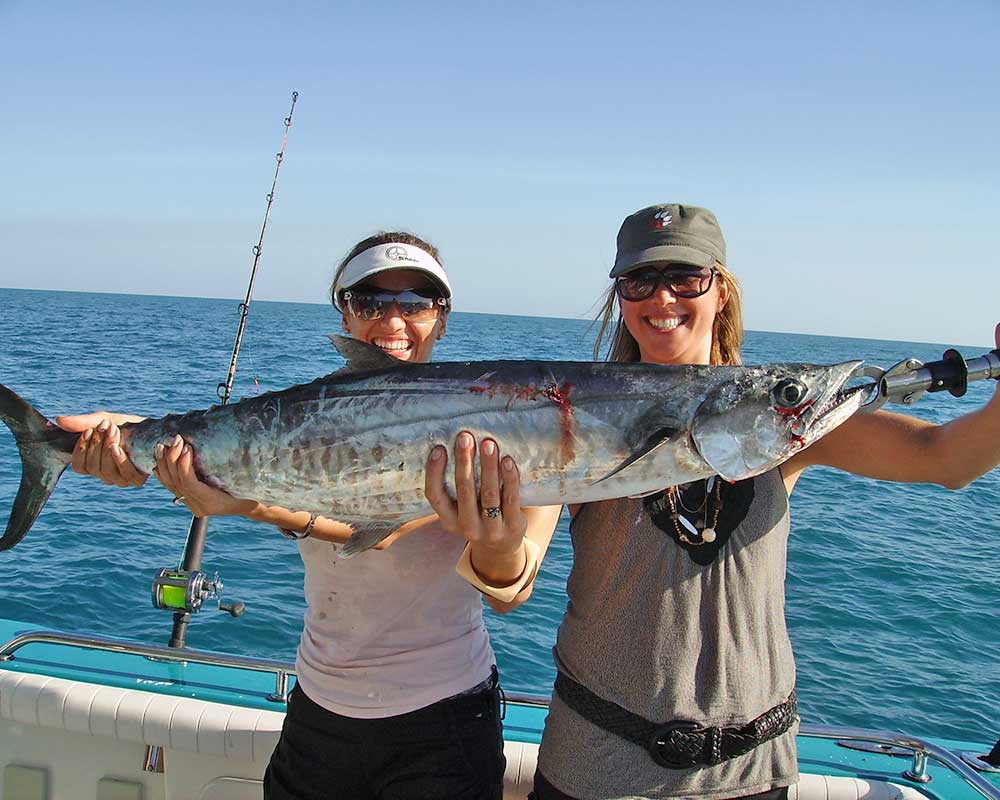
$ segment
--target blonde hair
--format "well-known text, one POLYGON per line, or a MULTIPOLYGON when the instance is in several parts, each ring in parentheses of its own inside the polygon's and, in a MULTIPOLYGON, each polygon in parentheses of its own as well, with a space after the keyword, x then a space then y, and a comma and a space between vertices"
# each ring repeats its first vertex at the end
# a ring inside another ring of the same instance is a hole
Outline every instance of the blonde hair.
MULTIPOLYGON (((717 273, 716 280, 724 282, 729 289, 729 298, 723 309, 716 314, 713 324, 710 363, 714 365, 737 365, 741 363, 740 348, 744 337, 741 290, 738 280, 724 265, 716 261, 715 268, 717 273)), ((613 362, 640 362, 640 353, 638 344, 623 322, 614 282, 604 294, 603 307, 593 324, 599 326, 593 352, 595 361, 601 359, 601 351, 606 338, 610 341, 606 360, 613 362), (612 322, 617 310, 617 320, 612 322)))

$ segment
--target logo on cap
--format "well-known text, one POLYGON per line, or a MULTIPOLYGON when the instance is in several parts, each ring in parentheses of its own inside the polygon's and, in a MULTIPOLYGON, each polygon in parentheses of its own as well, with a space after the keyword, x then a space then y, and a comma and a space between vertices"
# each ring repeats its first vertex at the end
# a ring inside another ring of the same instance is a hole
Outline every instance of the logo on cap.
POLYGON ((665 228, 671 223, 672 219, 671 215, 668 211, 662 210, 655 213, 648 226, 653 230, 657 230, 665 228))
POLYGON ((385 257, 390 260, 397 261, 402 261, 406 260, 411 261, 416 261, 408 253, 404 247, 398 245, 394 245, 385 251, 385 257))

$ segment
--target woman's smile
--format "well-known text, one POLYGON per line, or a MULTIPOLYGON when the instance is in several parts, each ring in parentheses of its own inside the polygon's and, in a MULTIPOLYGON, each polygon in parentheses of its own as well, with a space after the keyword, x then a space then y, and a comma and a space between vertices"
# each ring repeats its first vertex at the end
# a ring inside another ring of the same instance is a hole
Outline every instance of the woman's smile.
POLYGON ((644 316, 643 321, 660 332, 668 332, 674 330, 686 322, 687 316, 669 315, 667 316, 644 316))
POLYGON ((377 336, 372 338, 371 343, 393 355, 399 354, 412 349, 412 344, 408 338, 390 337, 377 336))

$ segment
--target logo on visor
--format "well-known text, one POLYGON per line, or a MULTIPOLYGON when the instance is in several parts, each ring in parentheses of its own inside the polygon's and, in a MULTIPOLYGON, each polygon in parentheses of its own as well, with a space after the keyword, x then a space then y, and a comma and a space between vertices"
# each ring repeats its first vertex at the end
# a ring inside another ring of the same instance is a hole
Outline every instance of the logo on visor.
POLYGON ((415 262, 418 260, 409 256, 409 255, 405 248, 401 246, 396 245, 388 248, 385 252, 385 257, 390 260, 395 261, 411 261, 415 262))

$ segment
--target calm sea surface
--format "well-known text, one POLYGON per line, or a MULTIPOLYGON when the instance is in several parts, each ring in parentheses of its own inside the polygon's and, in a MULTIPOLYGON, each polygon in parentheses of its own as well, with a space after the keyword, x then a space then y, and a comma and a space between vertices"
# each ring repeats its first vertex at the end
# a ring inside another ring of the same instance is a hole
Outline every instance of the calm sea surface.
MULTIPOLYGON (((1000 470, 959 491, 882 483, 818 468, 806 474, 793 495, 786 610, 797 657, 802 715, 807 722, 854 725, 993 742, 1000 728, 1000 470)), ((238 317, 236 301, 227 301, 0 289, 0 381, 31 401, 45 415, 102 408, 156 416, 210 405, 228 366, 238 317)), ((140 489, 119 490, 67 472, 33 529, 17 548, 0 555, 0 615, 43 625, 167 644, 173 617, 150 605, 150 583, 155 568, 179 564, 190 518, 155 481, 140 489)), ((292 660, 303 614, 302 567, 295 547, 271 528, 231 519, 212 520, 203 569, 222 574, 225 600, 243 599, 249 609, 241 619, 207 609, 194 618, 187 637, 192 647, 292 660)), ((323 334, 339 328, 339 318, 324 306, 257 302, 252 306, 233 397, 253 394, 255 376, 264 392, 329 373, 343 363, 323 334)), ((507 689, 547 694, 554 676, 550 651, 565 602, 564 587, 572 555, 564 516, 530 602, 506 618, 490 614, 488 621, 507 689)), ((589 359, 587 322, 455 313, 436 360, 511 358, 589 359)), ((746 362, 807 361, 824 363, 859 358, 884 367, 908 356, 933 361, 945 345, 750 332, 744 352, 746 362)), ((965 398, 926 396, 912 413, 937 422, 982 405, 994 385, 974 384, 965 398)), ((20 462, 11 435, 0 425, 0 521, 5 519, 20 479, 20 462)))

